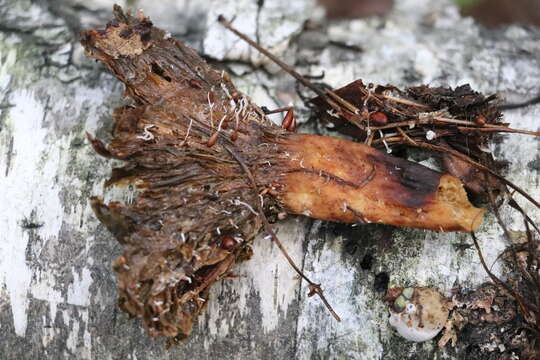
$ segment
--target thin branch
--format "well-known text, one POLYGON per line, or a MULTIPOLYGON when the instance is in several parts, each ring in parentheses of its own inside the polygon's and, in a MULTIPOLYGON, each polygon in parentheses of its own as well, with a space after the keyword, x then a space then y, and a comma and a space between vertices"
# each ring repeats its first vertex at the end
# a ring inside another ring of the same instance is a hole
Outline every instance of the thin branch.
POLYGON ((274 114, 279 113, 285 112, 291 110, 295 108, 292 106, 288 106, 270 110, 266 107, 264 106, 260 108, 264 113, 266 115, 274 114))
POLYGON ((509 194, 510 200, 508 205, 517 210, 523 215, 525 219, 530 225, 534 227, 534 228, 538 233, 540 236, 540 229, 526 213, 524 209, 513 199, 512 194, 509 194))
POLYGON ((516 129, 505 127, 487 127, 487 124, 486 127, 476 127, 478 128, 464 127, 458 126, 457 129, 463 132, 495 132, 500 133, 504 132, 509 133, 515 133, 536 136, 540 136, 540 132, 526 130, 516 129))
POLYGON ((235 28, 223 15, 218 15, 218 21, 224 26, 257 50, 269 58, 279 66, 285 71, 295 78, 306 87, 312 90, 319 96, 324 99, 328 98, 323 91, 317 87, 303 76, 297 72, 290 66, 285 63, 279 59, 274 55, 247 36, 235 28))
POLYGON ((418 143, 411 138, 401 127, 398 127, 397 129, 400 134, 412 145, 414 146, 418 146, 418 143))
POLYGON ((530 314, 528 310, 524 304, 522 297, 513 289, 491 272, 486 263, 477 239, 474 232, 470 232, 474 244, 479 256, 482 265, 484 269, 490 278, 497 284, 503 288, 517 301, 520 308, 526 318, 530 320, 530 314))
POLYGON ((374 127, 372 127, 372 129, 377 130, 382 130, 391 128, 395 128, 405 126, 414 126, 419 124, 418 120, 416 119, 412 119, 410 120, 403 121, 397 122, 395 122, 380 126, 374 127))
MULTIPOLYGON (((489 186, 487 189, 487 193, 490 201, 490 205, 491 209, 495 216, 500 226, 503 230, 503 232, 508 242, 511 244, 512 243, 512 239, 509 231, 503 221, 499 211, 499 207, 495 203, 495 199, 493 194, 489 186)), ((522 267, 520 262, 519 262, 517 254, 515 248, 511 245, 509 247, 512 254, 514 262, 517 267, 523 278, 531 282, 533 282, 531 275, 522 267)), ((487 176, 488 175, 484 174, 484 179, 487 184, 487 176)))
POLYGON ((330 97, 336 101, 341 105, 352 113, 357 115, 360 114, 360 110, 352 104, 341 97, 331 90, 329 89, 325 89, 325 91, 330 97))
POLYGON ((533 266, 533 258, 537 251, 535 248, 534 240, 532 236, 532 232, 530 230, 528 222, 525 220, 524 222, 526 230, 527 237, 528 253, 528 270, 534 280, 536 286, 538 291, 540 291, 540 275, 538 271, 534 271, 533 266))
POLYGON ((371 128, 368 136, 366 139, 365 144, 369 146, 371 146, 375 135, 375 131, 372 131, 371 128))
POLYGON ((427 114, 425 119, 414 119, 403 121, 390 123, 379 127, 373 127, 373 129, 380 130, 400 127, 403 126, 407 126, 429 124, 436 125, 446 125, 450 124, 461 125, 467 125, 472 127, 457 126, 457 129, 464 132, 471 132, 475 131, 482 132, 500 132, 517 133, 535 136, 540 136, 540 132, 531 131, 511 128, 503 126, 491 124, 486 124, 482 126, 470 121, 449 118, 438 116, 431 117, 427 114))
POLYGON ((502 110, 511 110, 521 108, 540 103, 540 95, 530 100, 526 101, 522 103, 506 104, 500 106, 499 109, 502 110))
POLYGON ((400 98, 389 95, 382 94, 381 96, 387 100, 406 105, 413 106, 425 109, 429 109, 430 107, 424 104, 419 103, 408 99, 400 98))

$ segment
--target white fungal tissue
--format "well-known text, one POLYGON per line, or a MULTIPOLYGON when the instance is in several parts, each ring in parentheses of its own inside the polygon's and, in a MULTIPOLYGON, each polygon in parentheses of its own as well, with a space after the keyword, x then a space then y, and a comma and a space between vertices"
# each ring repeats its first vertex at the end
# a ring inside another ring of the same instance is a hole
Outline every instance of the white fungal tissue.
POLYGON ((449 310, 447 306, 446 299, 436 290, 429 288, 405 288, 395 300, 390 310, 390 315, 389 322, 403 338, 416 342, 421 342, 433 339, 443 328, 449 316, 449 310))
POLYGON ((433 131, 432 130, 428 130, 426 134, 426 138, 429 142, 430 141, 436 138, 436 133, 433 131))

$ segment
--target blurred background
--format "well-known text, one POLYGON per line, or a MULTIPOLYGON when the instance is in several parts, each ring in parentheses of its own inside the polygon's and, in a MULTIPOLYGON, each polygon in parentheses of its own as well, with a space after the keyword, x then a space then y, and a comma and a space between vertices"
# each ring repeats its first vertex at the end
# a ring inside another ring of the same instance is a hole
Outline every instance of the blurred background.
MULTIPOLYGON (((511 24, 540 27, 540 0, 453 0, 461 10, 461 14, 465 16, 471 16, 478 22, 487 27, 492 28, 511 24)), ((382 16, 390 11, 395 0, 317 0, 326 10, 327 17, 331 19, 344 19, 359 18, 373 16, 382 16)), ((126 0, 127 4, 133 6, 140 4, 142 0, 126 0)))
MULTIPOLYGON (((495 27, 512 24, 528 25, 533 26, 540 26, 540 1, 536 0, 454 0, 461 10, 461 13, 466 16, 472 16, 478 22, 487 27, 495 27)), ((376 15, 384 15, 391 10, 394 0, 318 0, 320 4, 326 8, 328 17, 333 19, 346 18, 358 18, 376 15)))

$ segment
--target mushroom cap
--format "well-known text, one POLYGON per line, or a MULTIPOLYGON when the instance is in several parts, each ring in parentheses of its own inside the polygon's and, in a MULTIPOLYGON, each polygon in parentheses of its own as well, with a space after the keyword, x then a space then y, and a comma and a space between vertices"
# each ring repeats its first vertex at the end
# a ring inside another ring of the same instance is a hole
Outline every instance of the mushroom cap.
POLYGON ((401 336, 410 341, 421 342, 433 339, 442 329, 448 318, 449 314, 449 310, 446 303, 446 299, 435 289, 424 287, 418 288, 405 288, 395 300, 390 309, 390 315, 389 322, 398 332, 401 336))

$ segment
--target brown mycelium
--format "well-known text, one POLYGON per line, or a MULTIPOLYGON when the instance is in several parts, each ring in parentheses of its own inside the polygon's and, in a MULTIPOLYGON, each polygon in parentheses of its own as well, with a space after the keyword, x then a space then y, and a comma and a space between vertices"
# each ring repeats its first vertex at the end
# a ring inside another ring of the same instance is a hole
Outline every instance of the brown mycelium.
MULTIPOLYGON (((133 17, 115 6, 113 19, 104 30, 89 30, 84 33, 82 41, 87 55, 100 61, 124 84, 131 103, 114 111, 112 138, 107 145, 89 135, 92 145, 100 155, 124 161, 126 166, 114 169, 106 186, 133 184, 141 190, 133 204, 105 203, 97 197, 91 200, 95 213, 123 246, 123 253, 112 266, 117 273, 120 307, 131 315, 141 318, 150 336, 166 335, 173 342, 189 336, 194 321, 205 305, 211 285, 228 274, 234 264, 251 256, 249 245, 266 222, 266 216, 280 219, 287 212, 340 222, 375 222, 445 231, 471 231, 481 223, 483 211, 470 205, 460 181, 448 174, 441 174, 414 163, 392 157, 370 147, 344 140, 291 133, 295 123, 290 111, 287 129, 274 125, 250 99, 235 88, 226 72, 212 68, 194 51, 156 27, 143 14, 133 17)), ((317 293, 317 286, 312 286, 312 293, 317 293)))

